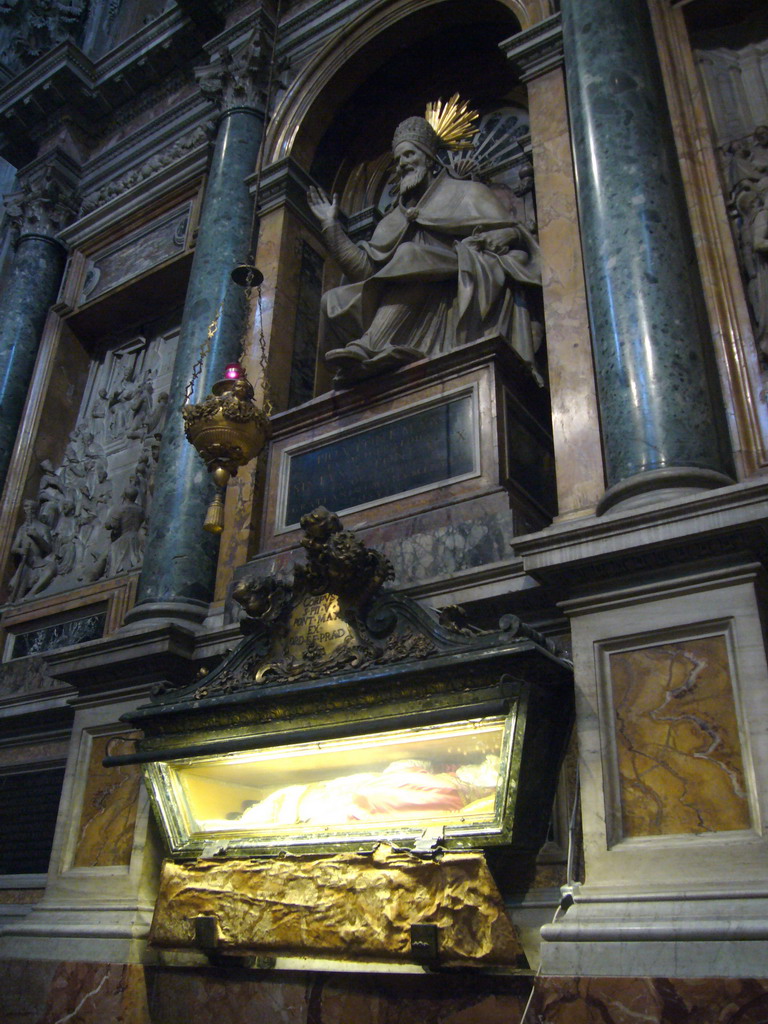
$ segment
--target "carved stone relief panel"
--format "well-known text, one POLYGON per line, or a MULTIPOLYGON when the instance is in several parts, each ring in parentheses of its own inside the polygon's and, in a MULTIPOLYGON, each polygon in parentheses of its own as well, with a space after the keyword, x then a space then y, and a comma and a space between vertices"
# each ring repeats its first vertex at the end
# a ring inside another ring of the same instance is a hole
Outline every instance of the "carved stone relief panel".
POLYGON ((0 701, 6 701, 44 692, 60 690, 64 688, 63 684, 52 675, 49 668, 42 657, 28 657, 23 663, 11 664, 7 663, 0 665, 0 701))
POLYGON ((9 587, 9 603, 90 584, 140 568, 152 495, 153 476, 168 408, 168 394, 177 336, 176 330, 149 337, 137 336, 107 351, 102 361, 93 361, 77 421, 58 466, 46 459, 41 464, 37 497, 24 502, 24 519, 16 533, 12 550, 17 562, 9 587))
POLYGON ((724 182, 732 228, 740 259, 745 288, 755 330, 755 341, 764 363, 768 366, 768 27, 764 18, 755 17, 752 21, 718 32, 715 41, 706 36, 693 38, 698 65, 707 95, 714 129, 716 150, 724 182))

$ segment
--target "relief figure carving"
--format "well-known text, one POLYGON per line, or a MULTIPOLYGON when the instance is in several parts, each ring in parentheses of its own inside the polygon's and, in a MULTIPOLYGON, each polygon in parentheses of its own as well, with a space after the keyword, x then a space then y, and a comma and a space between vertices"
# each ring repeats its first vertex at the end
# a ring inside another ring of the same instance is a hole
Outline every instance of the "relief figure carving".
POLYGON ((56 569, 51 532, 47 524, 41 521, 38 515, 38 502, 32 498, 24 501, 24 520, 18 529, 11 549, 12 553, 20 559, 9 585, 9 600, 13 602, 27 596, 33 596, 46 588, 56 574, 56 569))
POLYGON ((127 402, 130 418, 129 429, 127 434, 128 438, 143 438, 146 430, 146 426, 152 411, 153 384, 150 373, 146 372, 127 402))
POLYGON ((123 493, 120 505, 112 509, 105 525, 111 536, 112 542, 107 556, 106 575, 110 577, 140 567, 143 550, 143 539, 139 533, 145 518, 144 510, 137 500, 138 491, 135 485, 129 485, 123 493))
POLYGON ((172 355, 165 346, 150 346, 140 337, 112 351, 92 372, 92 378, 84 396, 77 424, 63 443, 64 449, 58 466, 49 457, 40 462, 36 500, 29 502, 14 542, 15 565, 8 596, 10 603, 97 582, 141 567, 155 469, 169 401, 167 387, 172 355))
POLYGON ((340 227, 338 196, 329 197, 321 188, 309 189, 309 207, 320 223, 327 248, 351 282, 326 292, 322 300, 320 342, 328 363, 337 371, 336 382, 343 385, 427 356, 436 355, 484 337, 503 337, 542 384, 535 360, 543 335, 531 313, 541 281, 539 246, 528 228, 514 219, 495 191, 481 181, 463 178, 459 162, 441 163, 437 156, 444 143, 425 118, 411 116, 394 131, 393 147, 397 201, 376 227, 370 242, 355 245, 340 227))
POLYGON ((731 173, 733 184, 730 200, 737 219, 737 240, 740 250, 748 297, 755 325, 756 343, 764 359, 768 359, 768 124, 756 127, 751 137, 734 144, 731 155, 731 173))
POLYGON ((109 408, 109 396, 106 388, 101 388, 98 392, 98 397, 94 402, 90 413, 91 421, 91 427, 95 437, 99 442, 104 443, 107 439, 107 419, 109 408))

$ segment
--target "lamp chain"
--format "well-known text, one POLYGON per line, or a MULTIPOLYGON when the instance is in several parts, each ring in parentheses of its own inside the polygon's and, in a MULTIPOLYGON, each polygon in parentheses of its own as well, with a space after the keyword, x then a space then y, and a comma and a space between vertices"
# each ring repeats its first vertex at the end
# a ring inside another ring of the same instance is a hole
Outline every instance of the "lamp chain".
POLYGON ((273 406, 271 386, 269 376, 267 370, 267 361, 266 344, 263 326, 262 290, 260 284, 257 287, 257 302, 259 321, 259 361, 262 374, 263 388, 263 408, 266 415, 270 416, 273 410, 273 406))
POLYGON ((200 374, 211 347, 212 342, 217 332, 220 318, 223 308, 223 303, 220 304, 215 316, 209 325, 206 337, 200 349, 198 359, 193 367, 192 377, 186 387, 182 408, 188 404, 194 388, 194 385, 200 374))

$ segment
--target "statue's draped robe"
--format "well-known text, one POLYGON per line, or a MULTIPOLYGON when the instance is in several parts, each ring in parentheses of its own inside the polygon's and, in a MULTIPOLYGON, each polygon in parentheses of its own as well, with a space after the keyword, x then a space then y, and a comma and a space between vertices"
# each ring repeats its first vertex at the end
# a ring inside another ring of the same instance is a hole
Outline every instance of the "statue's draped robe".
POLYGON ((431 184, 419 203, 410 209, 401 203, 382 218, 370 242, 359 246, 366 257, 358 261, 360 280, 328 291, 323 298, 324 349, 347 346, 341 361, 353 357, 372 369, 415 358, 438 354, 485 336, 503 337, 532 368, 539 338, 531 328, 528 286, 541 285, 538 243, 525 228, 515 223, 495 193, 482 183, 453 179, 443 171, 431 184))

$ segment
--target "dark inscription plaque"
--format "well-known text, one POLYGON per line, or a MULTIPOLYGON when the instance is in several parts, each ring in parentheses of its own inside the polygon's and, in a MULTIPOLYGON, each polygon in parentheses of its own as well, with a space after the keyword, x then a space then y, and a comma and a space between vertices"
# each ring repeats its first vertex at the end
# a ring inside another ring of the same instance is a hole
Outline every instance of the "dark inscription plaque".
POLYGON ((106 612, 84 617, 15 634, 9 660, 46 652, 103 637, 106 620, 106 612))
POLYGON ((340 513, 355 507, 464 476, 476 470, 472 395, 468 394, 455 399, 354 434, 291 457, 289 466, 286 508, 283 525, 287 526, 298 522, 302 515, 321 504, 340 513))

